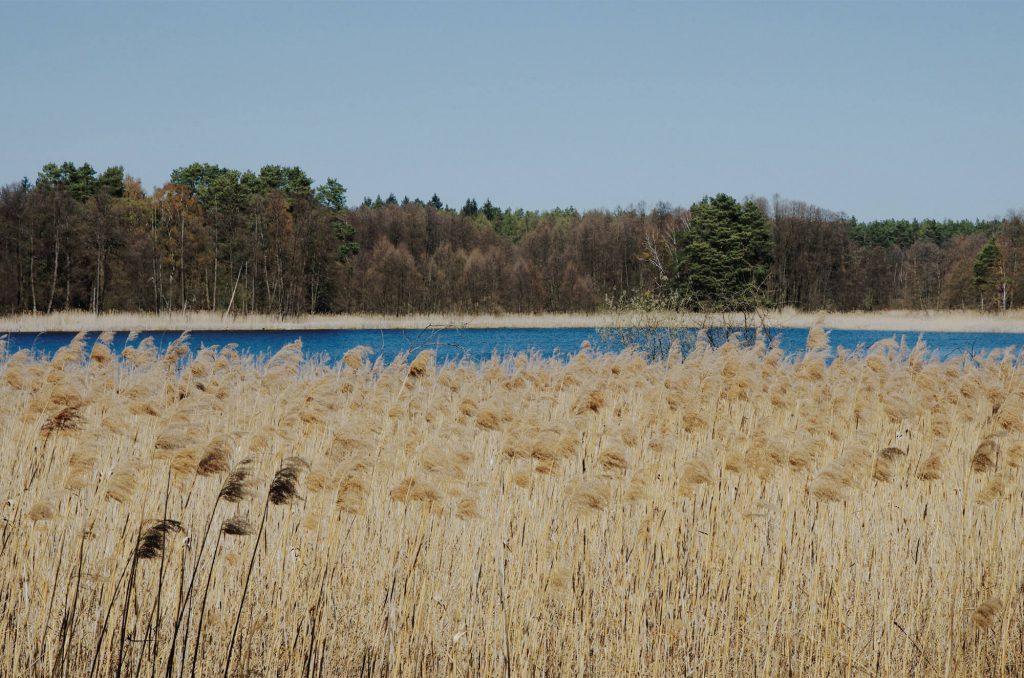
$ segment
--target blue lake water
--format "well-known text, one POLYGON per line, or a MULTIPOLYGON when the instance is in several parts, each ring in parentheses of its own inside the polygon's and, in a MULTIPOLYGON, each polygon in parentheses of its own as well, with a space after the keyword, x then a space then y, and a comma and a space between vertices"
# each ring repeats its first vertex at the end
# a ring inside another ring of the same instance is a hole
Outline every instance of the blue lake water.
MULTIPOLYGON (((371 330, 196 331, 191 333, 187 343, 194 350, 204 347, 236 344, 239 351, 266 357, 298 338, 302 339, 305 356, 336 360, 351 348, 362 345, 372 347, 375 356, 390 362, 399 353, 433 349, 437 351, 439 361, 488 359, 495 353, 501 356, 522 352, 534 352, 544 357, 567 356, 578 352, 582 342, 587 341, 597 350, 614 351, 622 348, 615 340, 604 340, 596 328, 562 328, 516 329, 371 330)), ((831 330, 829 334, 831 346, 855 350, 889 337, 913 345, 921 336, 937 357, 985 354, 992 350, 1024 346, 1024 334, 996 333, 937 333, 831 330)), ((8 354, 25 348, 40 356, 48 356, 71 340, 74 334, 66 332, 0 334, 0 340, 6 340, 8 354)), ((113 345, 117 351, 151 336, 161 350, 180 336, 179 332, 141 332, 128 343, 128 333, 117 333, 113 345)), ((774 331, 782 349, 789 354, 799 354, 805 347, 808 329, 780 329, 774 331)), ((88 336, 89 345, 99 336, 95 333, 88 336)))

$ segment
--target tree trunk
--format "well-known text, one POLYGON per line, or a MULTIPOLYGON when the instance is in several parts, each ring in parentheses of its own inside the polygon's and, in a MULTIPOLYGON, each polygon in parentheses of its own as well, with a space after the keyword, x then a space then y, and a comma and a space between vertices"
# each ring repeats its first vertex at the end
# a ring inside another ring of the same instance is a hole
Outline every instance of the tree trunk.
POLYGON ((55 244, 54 265, 50 293, 47 308, 47 313, 51 312, 56 289, 58 269, 59 269, 59 256, 60 252, 59 245, 59 236, 55 236, 54 246, 55 244))

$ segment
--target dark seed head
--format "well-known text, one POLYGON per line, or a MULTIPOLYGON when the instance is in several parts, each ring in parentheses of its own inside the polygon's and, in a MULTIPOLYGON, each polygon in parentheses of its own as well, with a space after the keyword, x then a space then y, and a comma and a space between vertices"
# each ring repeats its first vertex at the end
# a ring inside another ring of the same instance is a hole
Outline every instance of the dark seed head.
POLYGON ((139 559, 152 559, 162 555, 166 544, 166 534, 174 532, 182 532, 183 528, 180 522, 175 520, 160 520, 145 530, 139 541, 135 550, 135 557, 139 559))
POLYGON ((236 503, 252 496, 253 492, 252 474, 253 466, 253 458, 246 458, 235 465, 226 480, 219 493, 219 497, 231 503, 236 503))
POLYGON ((289 503, 298 497, 298 484, 301 473, 310 467, 308 463, 300 457, 290 457, 285 459, 281 467, 274 476, 270 486, 269 497, 271 503, 276 504, 289 503))
POLYGON ((252 534, 254 530, 252 524, 246 519, 242 517, 235 517, 224 520, 221 529, 224 534, 236 536, 243 536, 252 534))

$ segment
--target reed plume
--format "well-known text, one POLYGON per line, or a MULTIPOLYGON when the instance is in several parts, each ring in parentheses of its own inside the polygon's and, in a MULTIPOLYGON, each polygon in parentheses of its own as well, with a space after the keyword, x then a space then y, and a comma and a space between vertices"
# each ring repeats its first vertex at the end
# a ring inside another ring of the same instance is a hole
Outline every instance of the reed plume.
POLYGON ((971 470, 979 473, 988 471, 994 468, 996 464, 995 460, 999 452, 999 444, 993 439, 989 438, 980 443, 971 459, 971 470))
POLYGON ((942 456, 938 453, 931 453, 924 461, 917 471, 917 478, 921 480, 932 481, 939 479, 941 476, 944 464, 943 463, 942 456))
POLYGON ((298 484, 301 474, 309 468, 309 463, 300 457, 293 456, 285 459, 281 466, 272 479, 269 492, 270 502, 274 504, 281 504, 290 503, 299 497, 298 492, 298 484))
POLYGON ((808 485, 808 490, 815 499, 825 502, 836 502, 844 500, 855 484, 858 468, 862 463, 858 455, 851 454, 837 458, 825 466, 813 479, 808 485))
POLYGON ((706 458, 692 458, 683 463, 680 476, 683 483, 689 486, 705 484, 711 482, 714 473, 710 461, 706 458))
POLYGON ((585 512, 595 512, 604 510, 609 504, 611 497, 609 485, 595 479, 579 478, 569 484, 567 494, 571 506, 585 512))
POLYGON ((977 503, 982 504, 987 504, 1002 497, 1006 491, 1008 483, 1012 480, 1012 475, 1006 471, 1001 471, 992 475, 980 492, 977 497, 977 503))
POLYGON ((474 520, 481 516, 476 498, 470 497, 463 497, 458 500, 456 511, 456 516, 463 520, 474 520))
POLYGON ((390 495, 393 500, 404 503, 415 502, 423 502, 430 503, 437 502, 441 497, 440 493, 434 486, 415 476, 408 476, 390 491, 390 495))
POLYGON ((51 520, 55 517, 55 513, 51 504, 47 501, 36 501, 31 507, 27 514, 27 517, 34 522, 39 521, 51 520))
POLYGON ((501 424, 500 416, 492 410, 483 410, 476 417, 476 422, 479 427, 488 430, 496 430, 500 428, 501 424))
POLYGON ((374 353, 373 349, 367 346, 358 346, 345 352, 342 359, 343 364, 350 369, 360 369, 365 365, 367 357, 374 353))
POLYGON ((344 512, 354 514, 360 513, 364 505, 368 489, 368 481, 366 477, 366 472, 370 467, 369 461, 359 457, 351 457, 337 470, 341 479, 339 483, 335 501, 337 508, 344 512))
POLYGON ((629 468, 628 462, 622 451, 618 450, 605 450, 598 456, 598 463, 605 469, 609 471, 622 472, 629 468))
POLYGON ((136 462, 126 462, 118 467, 112 474, 107 482, 105 497, 118 503, 125 504, 132 498, 136 490, 138 477, 140 469, 136 462))
POLYGON ((251 535, 256 529, 249 520, 243 517, 232 517, 224 520, 220 529, 224 534, 234 536, 244 536, 251 535))
POLYGON ((179 533, 183 531, 183 525, 177 520, 164 519, 156 522, 144 531, 135 549, 135 559, 151 559, 159 557, 163 554, 166 544, 167 535, 173 533, 179 533))
POLYGON ((233 467, 221 487, 217 497, 233 504, 253 497, 255 488, 253 479, 254 461, 252 457, 241 460, 233 467))
POLYGON ((101 335, 101 340, 94 344, 90 352, 90 360, 99 365, 104 365, 108 364, 117 358, 108 345, 109 342, 103 342, 101 335))
POLYGON ((659 675, 766 675, 860 673, 879 675, 1017 675, 1024 653, 1014 641, 1024 628, 1017 611, 1014 545, 1024 538, 1020 480, 1024 441, 1014 414, 1021 388, 1017 352, 950 358, 891 341, 867 351, 832 351, 814 338, 805 357, 788 355, 775 346, 702 345, 669 361, 589 350, 578 360, 525 355, 432 366, 416 377, 409 361, 348 364, 306 358, 295 345, 266 362, 233 349, 202 349, 173 359, 115 356, 105 363, 67 351, 58 363, 32 355, 0 356, 0 574, 6 634, 0 653, 0 675, 368 675, 383 675, 405 666, 422 675, 492 675, 635 674, 640 665, 659 675), (75 434, 42 436, 43 423, 80 398, 80 427, 75 434))
POLYGON ((208 476, 217 474, 229 470, 232 450, 227 446, 217 445, 205 449, 196 470, 199 476, 208 476))
POLYGON ((816 324, 809 330, 806 342, 806 348, 808 352, 821 351, 827 351, 829 347, 829 341, 828 336, 821 324, 816 324))
POLYGON ((605 404, 605 397, 603 392, 598 389, 592 389, 582 394, 578 398, 574 407, 574 412, 578 414, 583 414, 587 412, 599 412, 605 404))
POLYGON ((414 378, 422 377, 433 371, 436 357, 436 351, 432 350, 424 350, 419 353, 409 366, 408 375, 414 378))
POLYGON ((997 621, 1003 610, 1003 601, 998 597, 990 597, 979 605, 971 614, 971 621, 978 627, 983 630, 990 629, 997 621))
POLYGON ((48 436, 53 433, 69 431, 79 431, 83 426, 84 422, 84 418, 80 411, 82 404, 64 407, 58 412, 47 419, 41 427, 41 431, 48 436))

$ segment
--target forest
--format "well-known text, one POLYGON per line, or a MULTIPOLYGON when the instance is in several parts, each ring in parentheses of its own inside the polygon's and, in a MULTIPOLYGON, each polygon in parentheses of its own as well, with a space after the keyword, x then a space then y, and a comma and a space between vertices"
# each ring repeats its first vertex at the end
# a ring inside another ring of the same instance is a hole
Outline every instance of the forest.
MULTIPOLYGON (((472 198, 451 208, 435 194, 428 199, 368 198, 350 207, 344 185, 332 178, 318 185, 300 168, 268 165, 256 172, 197 163, 174 170, 166 183, 148 192, 120 166, 103 170, 69 163, 45 165, 35 178, 0 187, 0 312, 217 310, 235 313, 316 313, 499 312, 520 313, 601 310, 614 300, 672 289, 693 261, 679 255, 685 242, 692 248, 706 245, 693 217, 695 208, 660 204, 581 212, 571 207, 537 211, 499 207, 472 198)), ((1024 220, 1020 214, 973 221, 907 220, 859 221, 852 216, 777 196, 749 199, 743 204, 766 224, 757 283, 764 304, 811 310, 946 309, 1006 310, 1024 304, 1024 220)))

